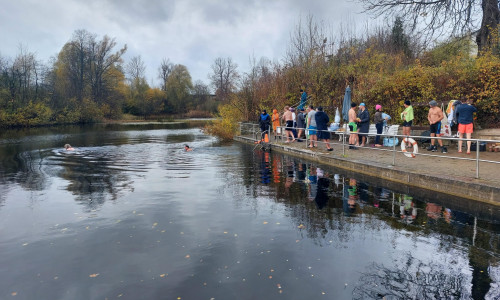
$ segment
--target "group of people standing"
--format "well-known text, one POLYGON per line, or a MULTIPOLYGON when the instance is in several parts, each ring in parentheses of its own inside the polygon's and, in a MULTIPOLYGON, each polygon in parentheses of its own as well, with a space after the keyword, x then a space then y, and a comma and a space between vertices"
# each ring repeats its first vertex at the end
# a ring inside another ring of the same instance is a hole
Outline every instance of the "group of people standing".
MULTIPOLYGON (((297 108, 297 114, 293 107, 285 106, 282 117, 275 108, 271 117, 263 110, 259 118, 260 127, 262 132, 268 131, 271 125, 276 136, 281 119, 285 122, 286 143, 302 142, 303 134, 307 135, 310 141, 309 148, 317 147, 317 141, 322 140, 325 144, 328 151, 333 151, 329 143, 330 135, 328 128, 329 118, 321 106, 316 109, 311 105, 304 109, 307 99, 306 91, 300 90, 301 94, 300 104, 297 108)), ((348 116, 350 133, 349 140, 349 149, 355 149, 365 146, 370 127, 370 114, 364 102, 358 105, 352 101, 348 116)), ((465 135, 469 140, 473 131, 473 113, 477 111, 470 100, 465 103, 456 100, 453 104, 453 112, 448 119, 458 125, 458 132, 460 139, 465 135)), ((435 152, 438 148, 435 144, 436 137, 441 136, 441 123, 445 116, 437 101, 433 100, 429 102, 428 118, 430 129, 431 143, 427 150, 435 152)), ((374 121, 377 133, 373 147, 382 147, 381 135, 385 126, 391 117, 382 111, 382 105, 378 104, 375 107, 374 121)), ((402 126, 402 135, 410 136, 414 118, 414 112, 410 100, 405 100, 404 109, 401 114, 402 126)), ((442 153, 448 153, 441 139, 437 139, 442 153)), ((462 153, 462 140, 458 141, 458 152, 462 153)), ((467 141, 467 154, 470 154, 471 141, 467 141)))
MULTIPOLYGON (((364 147, 367 140, 367 136, 369 132, 370 124, 370 116, 369 112, 366 107, 365 103, 359 104, 359 110, 356 114, 357 103, 351 102, 351 108, 348 113, 348 118, 349 122, 348 124, 350 132, 349 141, 349 149, 357 150, 357 147, 364 147)), ((380 103, 375 106, 376 111, 374 116, 374 120, 377 132, 374 147, 381 147, 382 145, 380 139, 384 126, 391 117, 383 112, 380 103)))

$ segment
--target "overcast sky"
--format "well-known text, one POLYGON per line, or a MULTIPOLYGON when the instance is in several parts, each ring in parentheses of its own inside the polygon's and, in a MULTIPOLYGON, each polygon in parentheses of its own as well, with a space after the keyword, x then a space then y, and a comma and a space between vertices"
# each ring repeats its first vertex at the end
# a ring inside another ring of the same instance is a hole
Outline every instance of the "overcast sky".
POLYGON ((253 55, 257 58, 266 57, 272 60, 282 60, 291 34, 301 17, 304 21, 309 13, 317 20, 322 21, 335 30, 341 24, 359 24, 367 21, 368 17, 362 13, 362 6, 354 0, 308 0, 114 0, 0 0, 0 56, 14 58, 19 51, 20 44, 31 52, 35 52, 38 59, 47 62, 51 56, 56 56, 66 42, 70 40, 75 30, 83 29, 97 35, 100 40, 105 34, 117 40, 117 49, 127 43, 128 49, 124 57, 126 63, 131 57, 140 55, 145 63, 148 82, 158 85, 157 70, 163 58, 168 58, 172 63, 186 65, 194 81, 199 80, 209 84, 208 75, 211 71, 210 66, 217 57, 230 57, 238 64, 240 73, 249 70, 249 57, 253 55))

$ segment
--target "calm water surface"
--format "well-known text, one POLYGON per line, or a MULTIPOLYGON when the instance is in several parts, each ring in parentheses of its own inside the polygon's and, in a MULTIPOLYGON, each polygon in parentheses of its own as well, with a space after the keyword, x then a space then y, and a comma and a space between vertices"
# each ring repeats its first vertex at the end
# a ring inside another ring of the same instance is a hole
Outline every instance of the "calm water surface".
POLYGON ((345 172, 278 153, 267 153, 239 143, 221 144, 198 129, 194 123, 138 124, 9 131, 0 132, 0 299, 384 299, 500 299, 500 216, 498 208, 441 195, 432 194, 345 172), (72 144, 77 151, 65 152, 61 147, 66 143, 72 144), (196 150, 183 152, 186 143, 196 150))

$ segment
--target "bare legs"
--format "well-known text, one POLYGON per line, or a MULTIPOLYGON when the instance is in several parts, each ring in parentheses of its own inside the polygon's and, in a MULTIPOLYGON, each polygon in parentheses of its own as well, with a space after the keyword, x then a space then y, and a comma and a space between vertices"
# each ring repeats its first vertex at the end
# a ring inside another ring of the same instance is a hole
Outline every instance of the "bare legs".
MULTIPOLYGON (((458 142, 458 152, 461 153, 462 151, 462 145, 463 133, 459 133, 459 136, 460 140, 458 142)), ((471 140, 467 141, 467 152, 469 155, 470 151, 471 145, 471 140)), ((466 137, 467 139, 471 139, 471 133, 466 133, 466 137)))

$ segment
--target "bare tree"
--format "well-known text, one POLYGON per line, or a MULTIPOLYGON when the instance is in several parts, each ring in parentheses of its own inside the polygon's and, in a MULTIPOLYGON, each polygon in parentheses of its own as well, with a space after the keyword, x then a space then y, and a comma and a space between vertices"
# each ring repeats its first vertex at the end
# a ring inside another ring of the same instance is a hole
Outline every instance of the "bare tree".
POLYGON ((479 52, 484 51, 493 46, 495 33, 500 22, 499 0, 407 0, 403 1, 399 0, 357 0, 365 5, 366 10, 373 12, 377 16, 385 15, 389 17, 401 16, 404 21, 410 21, 413 29, 423 25, 419 30, 426 33, 429 39, 442 34, 448 31, 453 35, 463 35, 475 32, 479 52), (479 25, 479 18, 481 21, 479 25))
POLYGON ((125 70, 131 81, 131 82, 135 82, 145 77, 145 73, 146 67, 140 55, 139 56, 135 56, 131 58, 131 59, 127 64, 125 70))
POLYGON ((158 78, 161 80, 162 84, 161 89, 166 92, 167 81, 173 69, 174 65, 169 59, 164 58, 159 68, 158 69, 158 78))
POLYGON ((234 92, 236 82, 239 77, 237 70, 237 64, 233 62, 231 58, 217 58, 212 65, 212 69, 213 73, 209 75, 212 85, 215 88, 217 97, 221 100, 224 101, 228 100, 230 94, 234 92))
POLYGON ((305 23, 300 19, 293 32, 290 37, 290 44, 285 57, 286 63, 292 66, 300 66, 307 65, 312 58, 319 57, 324 58, 327 52, 325 52, 328 39, 325 29, 325 24, 321 22, 317 23, 312 15, 307 15, 305 23))

